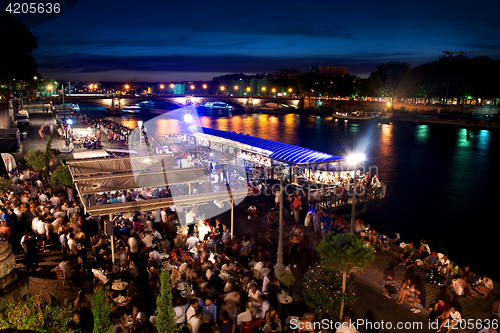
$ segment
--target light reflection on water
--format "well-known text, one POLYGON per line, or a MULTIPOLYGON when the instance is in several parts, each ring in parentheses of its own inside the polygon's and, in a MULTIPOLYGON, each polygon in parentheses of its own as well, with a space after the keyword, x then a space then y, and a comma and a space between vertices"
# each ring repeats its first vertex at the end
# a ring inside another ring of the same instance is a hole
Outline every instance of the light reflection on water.
MULTIPOLYGON (((281 115, 243 114, 228 118, 200 117, 202 126, 252 135, 268 139, 301 146, 341 156, 349 148, 362 145, 367 147, 368 165, 378 168, 380 178, 388 184, 387 199, 369 205, 363 219, 392 237, 394 232, 400 232, 404 241, 426 239, 433 250, 446 249, 453 259, 458 259, 463 264, 469 264, 479 272, 483 266, 490 267, 491 263, 486 253, 495 253, 496 238, 500 231, 496 209, 499 199, 500 177, 495 176, 498 172, 498 163, 493 153, 500 144, 500 132, 491 130, 473 130, 467 134, 467 129, 451 126, 427 125, 416 125, 409 123, 383 124, 336 121, 330 117, 321 118, 292 114, 281 115)), ((162 119, 157 130, 158 134, 168 133, 165 129, 179 128, 179 120, 162 119)), ((133 115, 126 118, 110 117, 125 125, 134 124, 145 115, 133 115)), ((495 279, 500 280, 498 273, 495 279)))

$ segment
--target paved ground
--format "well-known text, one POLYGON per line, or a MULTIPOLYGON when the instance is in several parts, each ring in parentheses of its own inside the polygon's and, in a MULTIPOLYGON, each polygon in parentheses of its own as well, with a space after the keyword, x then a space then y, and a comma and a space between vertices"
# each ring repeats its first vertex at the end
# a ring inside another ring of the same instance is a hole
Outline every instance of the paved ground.
MULTIPOLYGON (((393 252, 386 255, 376 252, 374 261, 364 269, 365 274, 357 273, 353 275, 356 282, 358 300, 355 305, 352 314, 352 320, 362 319, 375 323, 389 322, 393 323, 393 329, 360 327, 360 332, 430 332, 436 329, 428 329, 427 310, 417 315, 410 312, 408 304, 397 305, 394 298, 390 300, 382 296, 381 285, 384 270, 393 263, 395 267, 397 286, 401 286, 404 277, 411 276, 423 287, 427 296, 427 307, 437 299, 438 295, 442 295, 451 301, 453 293, 442 287, 425 283, 423 269, 418 267, 409 271, 398 266, 396 252, 400 248, 394 248, 393 252), (397 321, 411 325, 417 322, 422 323, 422 328, 400 329, 395 329, 397 321)), ((63 289, 57 283, 56 276, 50 270, 60 262, 60 254, 54 251, 40 254, 41 269, 37 277, 30 277, 30 292, 42 293, 48 298, 50 293, 56 296, 61 303, 75 297, 78 290, 63 289)), ((268 230, 265 216, 257 223, 250 223, 246 218, 242 203, 235 208, 234 231, 235 238, 244 235, 254 235, 260 237, 269 237, 277 249, 278 231, 272 232, 268 230)), ((31 125, 26 128, 28 133, 28 140, 23 142, 23 149, 22 154, 31 149, 44 149, 45 140, 40 137, 38 131, 45 123, 49 124, 54 123, 53 115, 41 113, 41 105, 27 107, 31 115, 31 125)), ((494 298, 480 299, 460 297, 457 301, 464 319, 471 320, 477 328, 478 320, 491 318, 491 308, 494 298)), ((296 284, 292 295, 294 299, 293 303, 282 308, 283 315, 291 315, 302 316, 307 310, 302 298, 301 278, 308 265, 292 270, 296 277, 296 284)), ((321 239, 310 230, 306 230, 309 251, 306 263, 313 263, 318 259, 314 249, 321 239)), ((259 206, 263 212, 262 216, 271 209, 267 202, 260 202, 259 206)), ((289 217, 284 228, 284 236, 290 231, 293 222, 289 217)), ((222 215, 223 223, 230 225, 230 211, 222 215)), ((23 270, 22 259, 22 254, 17 253, 18 262, 17 267, 23 270)), ((54 147, 64 149, 63 141, 54 140, 54 147)), ((285 254, 285 265, 288 261, 288 244, 286 240, 284 244, 285 254)), ((496 296, 500 290, 498 283, 495 283, 495 289, 491 295, 496 296)), ((81 286, 86 290, 92 289, 88 282, 81 286)), ((468 329, 461 332, 476 332, 476 329, 468 329)))

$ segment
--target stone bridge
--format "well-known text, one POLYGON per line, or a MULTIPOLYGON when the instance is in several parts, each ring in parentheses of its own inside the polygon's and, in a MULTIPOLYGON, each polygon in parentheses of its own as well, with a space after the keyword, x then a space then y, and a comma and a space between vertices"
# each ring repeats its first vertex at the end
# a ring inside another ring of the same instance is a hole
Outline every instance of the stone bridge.
MULTIPOLYGON (((130 96, 96 95, 80 95, 78 96, 64 96, 65 103, 82 104, 87 104, 96 105, 105 108, 110 113, 121 113, 123 109, 141 102, 151 101, 156 102, 167 102, 181 107, 189 104, 200 105, 208 102, 221 101, 226 103, 240 110, 251 108, 269 103, 276 104, 276 108, 280 105, 285 105, 291 108, 303 108, 303 99, 293 98, 254 96, 222 96, 218 95, 208 96, 204 96, 184 95, 186 96, 172 95, 130 96)), ((54 104, 60 103, 60 98, 57 96, 50 98, 54 104)))

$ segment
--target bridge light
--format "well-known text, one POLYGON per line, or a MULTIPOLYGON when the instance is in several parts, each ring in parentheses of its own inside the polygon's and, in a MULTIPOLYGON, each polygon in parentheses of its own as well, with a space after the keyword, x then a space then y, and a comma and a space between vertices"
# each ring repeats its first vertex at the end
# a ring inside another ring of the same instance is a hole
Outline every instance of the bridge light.
POLYGON ((164 89, 164 85, 162 83, 160 86, 161 89, 164 89))
POLYGON ((203 89, 207 89, 207 85, 205 84, 203 84, 203 89))

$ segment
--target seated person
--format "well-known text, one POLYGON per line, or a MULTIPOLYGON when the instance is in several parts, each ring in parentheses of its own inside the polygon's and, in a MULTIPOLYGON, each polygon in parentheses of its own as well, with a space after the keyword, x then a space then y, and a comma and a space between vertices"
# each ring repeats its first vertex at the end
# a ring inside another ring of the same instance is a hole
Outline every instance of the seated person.
POLYGON ((431 255, 424 259, 424 266, 426 270, 426 271, 430 271, 433 268, 437 268, 439 261, 439 257, 438 257, 436 252, 432 252, 431 255))
POLYGON ((413 298, 410 302, 410 309, 413 313, 417 314, 421 312, 421 310, 425 308, 426 299, 426 295, 421 291, 420 287, 416 286, 415 285, 414 291, 415 289, 415 294, 413 298))
POLYGON ((415 285, 409 277, 404 283, 401 289, 400 295, 397 301, 398 304, 402 304, 403 303, 405 298, 410 296, 414 291, 415 285))
POLYGON ((487 297, 489 294, 493 289, 493 281, 485 275, 483 275, 483 278, 479 285, 473 288, 473 290, 474 290, 484 297, 487 297))
POLYGON ((390 249, 390 240, 386 233, 383 233, 383 234, 379 236, 378 243, 380 246, 382 253, 384 253, 388 250, 390 249))
POLYGON ((378 238, 380 235, 376 230, 374 227, 370 232, 369 235, 369 240, 371 245, 374 246, 375 246, 378 241, 378 238))
POLYGON ((400 257, 401 261, 399 265, 406 266, 411 266, 415 264, 415 254, 416 250, 413 242, 411 242, 405 247, 404 252, 400 254, 400 257))
POLYGON ((391 298, 390 294, 397 294, 397 290, 395 286, 394 274, 390 273, 388 275, 384 277, 382 285, 383 289, 383 295, 388 298, 391 298))
POLYGON ((447 312, 448 311, 450 310, 450 306, 446 303, 443 297, 440 297, 437 302, 433 307, 429 308, 429 312, 428 319, 430 322, 437 321, 443 318, 447 312))
POLYGON ((455 328, 458 323, 462 320, 461 314, 452 306, 447 312, 443 313, 440 317, 442 317, 443 321, 440 326, 438 332, 442 331, 443 327, 447 328, 449 329, 445 332, 448 333, 453 329, 455 328))
POLYGON ((427 256, 431 255, 430 247, 424 239, 423 238, 420 242, 421 244, 419 248, 421 253, 422 258, 423 256, 422 260, 426 258, 427 256))

